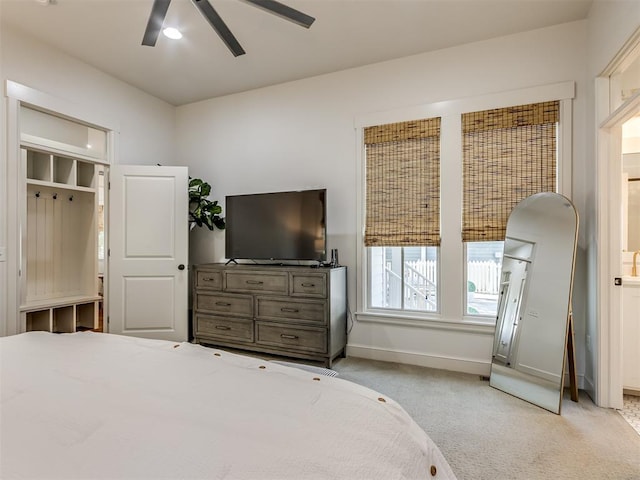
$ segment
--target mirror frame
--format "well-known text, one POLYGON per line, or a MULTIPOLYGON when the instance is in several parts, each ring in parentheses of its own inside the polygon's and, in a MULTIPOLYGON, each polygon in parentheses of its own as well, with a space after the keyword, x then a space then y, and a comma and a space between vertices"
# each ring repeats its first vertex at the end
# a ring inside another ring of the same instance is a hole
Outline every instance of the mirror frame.
POLYGON ((572 297, 579 218, 574 205, 569 199, 560 194, 552 192, 541 192, 525 198, 511 212, 507 224, 501 276, 502 282, 493 347, 490 382, 491 386, 560 415, 572 311, 572 297), (505 281, 505 266, 515 263, 528 262, 524 269, 525 274, 516 274, 514 282, 520 282, 514 294, 512 279, 505 281), (505 341, 505 329, 510 323, 511 331, 506 333, 509 338, 505 341), (531 245, 530 251, 524 251, 522 245, 531 245), (517 245, 519 249, 513 250, 510 246, 517 245), (521 354, 528 362, 521 361, 521 354), (516 305, 509 309, 509 304, 516 305))

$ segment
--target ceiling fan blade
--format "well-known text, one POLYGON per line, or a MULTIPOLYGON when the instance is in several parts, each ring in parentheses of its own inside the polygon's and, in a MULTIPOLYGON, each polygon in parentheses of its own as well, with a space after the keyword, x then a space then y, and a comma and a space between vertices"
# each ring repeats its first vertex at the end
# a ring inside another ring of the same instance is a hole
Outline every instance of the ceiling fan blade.
POLYGON ((162 28, 165 17, 171 0, 154 0, 151 12, 145 31, 142 42, 142 45, 149 46, 155 46, 157 39, 162 28))
POLYGON ((207 20, 235 57, 245 54, 244 50, 222 19, 208 1, 209 0, 191 0, 207 20))
POLYGON ((245 1, 266 11, 281 17, 308 29, 316 19, 314 18, 279 2, 274 0, 245 0, 245 1))

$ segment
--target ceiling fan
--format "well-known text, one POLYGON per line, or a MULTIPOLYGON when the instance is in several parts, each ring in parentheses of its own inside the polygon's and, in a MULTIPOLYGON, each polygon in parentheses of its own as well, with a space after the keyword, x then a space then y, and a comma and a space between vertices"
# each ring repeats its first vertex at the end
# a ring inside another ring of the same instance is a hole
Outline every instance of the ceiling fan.
MULTIPOLYGON (((235 57, 242 55, 246 53, 230 30, 208 0, 191 0, 223 41, 235 57)), ((245 2, 304 27, 308 29, 316 19, 274 0, 244 0, 245 2)), ((163 25, 171 0, 154 0, 151 12, 141 45, 150 46, 155 46, 158 37, 163 25)))

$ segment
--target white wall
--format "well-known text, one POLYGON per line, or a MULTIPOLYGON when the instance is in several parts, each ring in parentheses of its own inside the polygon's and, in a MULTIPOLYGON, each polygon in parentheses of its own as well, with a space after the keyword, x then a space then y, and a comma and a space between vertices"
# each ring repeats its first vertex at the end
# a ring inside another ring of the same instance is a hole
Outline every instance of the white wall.
POLYGON ((636 0, 595 0, 589 12, 588 23, 588 47, 589 61, 588 65, 590 78, 594 78, 600 74, 640 25, 640 3, 636 0))
POLYGON ((35 39, 3 26, 2 31, 2 51, 3 79, 9 79, 70 102, 92 107, 103 116, 113 119, 119 126, 119 163, 130 164, 157 164, 171 165, 175 156, 174 121, 175 107, 98 70, 35 39))
MULTIPOLYGON (((414 56, 187 105, 177 108, 177 148, 182 164, 189 165, 191 175, 202 177, 212 184, 215 198, 222 200, 228 194, 322 187, 328 188, 328 248, 339 248, 341 262, 349 267, 349 301, 352 312, 356 304, 357 278, 356 238, 358 226, 356 220, 356 157, 357 145, 354 119, 364 114, 571 80, 577 82, 577 95, 574 105, 574 172, 582 172, 584 159, 585 73, 586 21, 567 24, 414 56)), ((356 322, 349 338, 349 352, 356 355, 488 374, 493 334, 486 329, 426 328, 356 322)), ((192 233, 191 262, 219 261, 224 258, 224 234, 200 230, 192 233)), ((583 176, 578 175, 574 184, 574 200, 579 211, 585 207, 587 194, 583 176)), ((585 355, 579 341, 578 358, 585 355)))
MULTIPOLYGON (((0 79, 2 86, 0 131, 5 135, 6 103, 4 88, 7 79, 15 81, 71 103, 80 104, 87 109, 94 109, 103 118, 109 118, 119 126, 117 145, 117 162, 128 164, 174 164, 175 153, 175 110, 173 106, 112 77, 35 39, 2 25, 0 32, 0 79)), ((7 156, 6 147, 0 153, 0 247, 7 246, 7 233, 6 180, 5 176, 7 156)), ((14 273, 6 271, 6 262, 0 262, 0 336, 5 334, 6 290, 4 281, 15 282, 14 273)), ((15 256, 17 252, 7 251, 8 256, 15 256)))

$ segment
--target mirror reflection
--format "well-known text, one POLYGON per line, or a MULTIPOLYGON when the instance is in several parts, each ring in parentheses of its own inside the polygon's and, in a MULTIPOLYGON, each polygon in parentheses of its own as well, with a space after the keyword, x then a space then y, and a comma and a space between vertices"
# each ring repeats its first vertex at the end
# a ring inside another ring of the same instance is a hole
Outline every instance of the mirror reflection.
POLYGON ((560 413, 563 384, 568 322, 569 317, 578 221, 577 214, 571 202, 563 196, 555 193, 540 193, 526 198, 515 207, 508 220, 504 248, 499 302, 493 351, 490 385, 556 413, 560 413))
POLYGON ((498 317, 502 319, 497 328, 494 344, 493 361, 509 366, 516 350, 515 341, 519 317, 525 291, 526 279, 533 251, 534 244, 506 237, 503 257, 500 290, 498 317))

